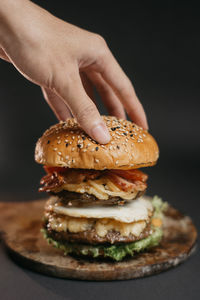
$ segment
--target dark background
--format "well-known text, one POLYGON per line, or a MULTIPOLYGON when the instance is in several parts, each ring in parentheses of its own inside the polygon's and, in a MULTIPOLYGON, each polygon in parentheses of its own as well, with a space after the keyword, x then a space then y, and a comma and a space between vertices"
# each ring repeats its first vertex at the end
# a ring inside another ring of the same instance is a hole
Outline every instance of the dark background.
MULTIPOLYGON (((199 93, 200 88, 199 81, 200 26, 199 17, 199 7, 192 1, 136 1, 106 2, 92 1, 34 1, 62 19, 94 32, 101 34, 106 40, 111 50, 125 71, 132 81, 147 114, 151 133, 156 137, 160 148, 160 157, 158 165, 145 171, 150 175, 148 192, 150 195, 157 194, 185 213, 191 216, 198 229, 200 224, 199 212, 200 208, 199 189, 200 146, 199 123, 200 110, 199 93)), ((34 163, 34 148, 37 140, 46 128, 55 123, 56 119, 44 100, 39 87, 29 82, 16 71, 13 66, 0 60, 0 137, 1 141, 0 154, 0 192, 1 200, 29 200, 41 197, 37 192, 40 178, 43 173, 42 167, 34 163)), ((130 281, 105 283, 79 282, 50 278, 22 269, 13 263, 0 247, 0 290, 2 299, 91 299, 134 299, 147 299, 151 298, 164 299, 199 299, 200 291, 199 269, 200 265, 199 253, 190 258, 187 262, 174 269, 156 276, 138 280, 130 281)), ((105 109, 100 105, 100 112, 106 113, 105 109)))

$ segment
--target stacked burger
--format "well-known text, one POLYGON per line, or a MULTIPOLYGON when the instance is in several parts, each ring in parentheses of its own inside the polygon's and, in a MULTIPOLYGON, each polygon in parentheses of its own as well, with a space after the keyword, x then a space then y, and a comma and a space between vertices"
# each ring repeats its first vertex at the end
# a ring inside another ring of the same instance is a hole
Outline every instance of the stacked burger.
POLYGON ((65 122, 61 122, 48 129, 38 141, 36 145, 35 158, 38 163, 43 164, 47 174, 41 179, 40 191, 47 192, 50 196, 45 205, 43 230, 45 238, 54 246, 63 250, 65 254, 92 257, 108 258, 119 261, 128 256, 132 256, 139 252, 159 244, 162 237, 162 212, 164 204, 158 197, 150 198, 143 195, 147 187, 147 175, 138 168, 151 166, 155 164, 159 155, 157 143, 149 133, 130 121, 104 116, 103 118, 110 132, 111 140, 108 144, 102 145, 93 140, 80 128, 75 119, 70 119, 65 122))

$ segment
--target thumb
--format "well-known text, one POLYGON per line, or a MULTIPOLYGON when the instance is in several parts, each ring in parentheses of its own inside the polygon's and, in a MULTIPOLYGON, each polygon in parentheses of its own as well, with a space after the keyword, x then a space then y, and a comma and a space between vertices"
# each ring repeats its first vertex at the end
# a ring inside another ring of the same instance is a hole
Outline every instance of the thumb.
POLYGON ((110 140, 110 136, 109 132, 98 111, 96 106, 86 93, 83 87, 81 79, 79 73, 70 73, 70 79, 68 76, 68 80, 64 81, 64 77, 66 80, 66 76, 62 76, 58 82, 55 87, 56 91, 70 109, 73 115, 77 120, 77 121, 84 131, 91 137, 98 142, 102 144, 107 144, 110 140))

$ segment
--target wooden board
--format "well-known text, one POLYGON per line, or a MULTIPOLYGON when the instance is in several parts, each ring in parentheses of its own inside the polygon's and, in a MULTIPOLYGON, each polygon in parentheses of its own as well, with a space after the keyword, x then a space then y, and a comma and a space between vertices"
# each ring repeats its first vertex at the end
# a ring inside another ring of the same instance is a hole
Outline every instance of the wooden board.
POLYGON ((22 265, 38 272, 57 277, 86 280, 121 280, 142 277, 161 272, 177 265, 186 260, 194 250, 197 236, 197 231, 189 217, 181 215, 178 211, 171 207, 167 211, 164 222, 164 237, 160 246, 146 252, 120 262, 100 261, 82 259, 78 259, 70 256, 64 256, 62 252, 47 244, 40 231, 42 219, 43 210, 45 199, 28 202, 0 203, 1 218, 0 221, 0 229, 6 246, 9 252, 16 261, 22 265))

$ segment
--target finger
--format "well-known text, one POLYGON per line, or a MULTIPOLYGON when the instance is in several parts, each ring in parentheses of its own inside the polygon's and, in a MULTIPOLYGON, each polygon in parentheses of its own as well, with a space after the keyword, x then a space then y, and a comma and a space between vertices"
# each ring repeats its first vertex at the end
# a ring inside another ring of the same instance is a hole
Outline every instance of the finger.
POLYGON ((97 89, 98 93, 100 94, 101 98, 107 109, 109 114, 115 116, 119 118, 126 119, 126 115, 122 104, 116 95, 113 90, 102 77, 101 74, 100 74, 96 72, 93 72, 89 74, 91 80, 94 84, 97 89))
POLYGON ((56 116, 58 120, 62 120, 63 121, 67 119, 72 117, 71 113, 69 109, 64 102, 62 98, 61 98, 52 91, 50 89, 41 87, 43 94, 43 95, 48 104, 56 116))
POLYGON ((106 54, 98 63, 98 60, 94 66, 93 64, 93 70, 100 72, 103 78, 113 89, 122 103, 131 119, 136 123, 141 126, 145 129, 148 129, 147 119, 143 108, 140 102, 137 97, 132 84, 129 79, 119 65, 110 51, 109 49, 106 54))
POLYGON ((0 58, 8 62, 10 62, 9 58, 6 54, 4 50, 1 48, 0 49, 0 58))
POLYGON ((92 99, 95 103, 94 90, 93 86, 91 82, 87 76, 84 72, 80 72, 80 76, 81 78, 82 84, 86 92, 90 99, 92 99))
POLYGON ((55 78, 58 80, 55 84, 55 89, 56 91, 69 107, 72 113, 77 120, 80 125, 86 133, 98 142, 102 144, 107 144, 110 140, 110 136, 109 132, 98 111, 94 103, 88 96, 83 87, 78 69, 75 75, 73 71, 71 75, 68 69, 68 80, 63 80, 66 79, 66 75, 62 76, 60 71, 60 78, 55 78))

